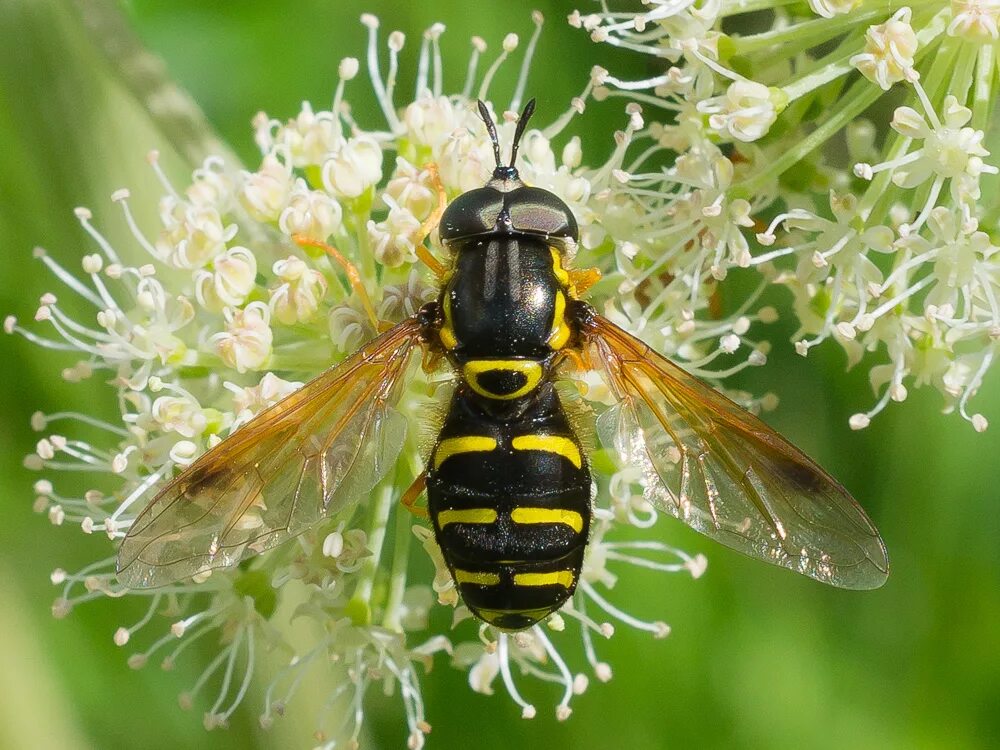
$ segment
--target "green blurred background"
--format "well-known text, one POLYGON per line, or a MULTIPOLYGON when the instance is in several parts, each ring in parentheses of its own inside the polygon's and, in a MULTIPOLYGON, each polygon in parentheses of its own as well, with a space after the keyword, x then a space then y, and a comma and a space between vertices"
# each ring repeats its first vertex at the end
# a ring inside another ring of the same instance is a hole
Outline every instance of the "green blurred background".
MULTIPOLYGON (((918 390, 860 434, 847 429, 847 417, 872 402, 863 370, 845 374, 843 354, 827 346, 804 360, 789 352, 790 321, 768 335, 777 344, 770 364, 746 377, 748 388, 778 392, 783 406, 768 419, 851 487, 880 525, 894 566, 888 586, 873 593, 840 592, 722 550, 672 522, 659 525, 673 544, 709 555, 709 570, 703 579, 626 575, 614 595, 631 611, 667 620, 674 630, 666 641, 654 641, 623 628, 600 652, 615 668, 615 678, 575 699, 572 719, 558 725, 538 693, 539 719, 526 723, 502 693, 490 698, 470 692, 461 673, 440 665, 423 683, 432 733, 429 746, 632 748, 691 747, 942 748, 998 746, 1000 732, 1000 381, 990 378, 975 406, 996 425, 981 436, 958 418, 940 416, 938 395, 918 390)), ((30 321, 39 295, 54 285, 30 250, 40 244, 73 268, 90 245, 72 217, 72 207, 86 204, 119 247, 128 246, 121 217, 107 199, 115 187, 130 186, 140 215, 151 217, 159 192, 143 159, 150 147, 162 150, 167 168, 180 179, 191 169, 183 136, 192 126, 180 97, 160 89, 151 103, 135 93, 165 73, 189 92, 222 139, 248 164, 257 158, 248 121, 260 108, 281 119, 295 114, 302 99, 328 103, 339 58, 364 55, 363 10, 408 33, 400 92, 411 87, 420 32, 434 20, 443 21, 447 90, 461 85, 470 35, 483 35, 494 54, 505 31, 531 33, 530 10, 539 8, 548 20, 529 88, 551 115, 582 88, 592 64, 599 63, 626 78, 647 75, 647 60, 595 45, 563 21, 571 6, 554 0, 493 3, 302 0, 283 3, 132 0, 120 28, 105 1, 5 0, 0 7, 0 310, 30 321), (165 61, 164 72, 133 56, 125 75, 108 63, 106 49, 126 50, 138 39, 165 61), (151 105, 167 118, 158 127, 146 113, 151 105)), ((111 416, 109 391, 96 382, 68 386, 58 377, 67 360, 14 337, 3 339, 0 408, 0 542, 0 748, 308 747, 313 716, 293 708, 268 734, 257 729, 258 702, 251 699, 227 731, 203 732, 199 706, 187 714, 178 709, 175 696, 193 682, 210 650, 165 674, 154 666, 131 672, 111 633, 141 614, 135 603, 103 601, 80 607, 62 622, 50 617, 52 567, 74 569, 107 552, 105 540, 85 538, 74 528, 55 528, 31 512, 33 475, 20 465, 38 437, 29 427, 30 413, 84 403, 111 416)), ((369 702, 370 747, 402 747, 401 712, 395 699, 369 702)), ((577 126, 605 133, 622 120, 620 99, 592 106, 577 126)), ((380 123, 363 73, 348 90, 360 122, 380 123)), ((593 159, 606 142, 584 139, 593 159)))

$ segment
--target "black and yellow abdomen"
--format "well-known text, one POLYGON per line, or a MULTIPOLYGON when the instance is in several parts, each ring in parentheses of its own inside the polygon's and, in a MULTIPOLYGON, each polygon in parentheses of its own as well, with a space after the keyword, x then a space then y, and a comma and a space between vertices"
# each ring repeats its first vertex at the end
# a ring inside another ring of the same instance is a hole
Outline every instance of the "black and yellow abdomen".
POLYGON ((586 458, 569 424, 554 387, 546 381, 529 397, 520 398, 502 415, 486 409, 483 398, 463 384, 457 390, 428 468, 428 508, 438 542, 465 604, 482 619, 504 629, 522 629, 537 622, 562 605, 575 590, 589 533, 591 480, 586 458))
POLYGON ((514 167, 516 145, 534 105, 529 102, 517 126, 510 166, 502 166, 493 123, 481 101, 479 110, 490 131, 498 166, 485 187, 463 193, 448 206, 439 225, 439 238, 453 255, 453 264, 430 314, 437 324, 436 339, 454 369, 459 382, 426 470, 428 509, 437 541, 465 604, 482 620, 506 630, 529 628, 560 607, 573 594, 580 575, 591 519, 591 478, 586 458, 552 383, 554 367, 574 341, 574 329, 568 313, 574 294, 569 274, 563 267, 563 253, 575 246, 579 234, 574 215, 562 200, 544 189, 524 185, 514 167))

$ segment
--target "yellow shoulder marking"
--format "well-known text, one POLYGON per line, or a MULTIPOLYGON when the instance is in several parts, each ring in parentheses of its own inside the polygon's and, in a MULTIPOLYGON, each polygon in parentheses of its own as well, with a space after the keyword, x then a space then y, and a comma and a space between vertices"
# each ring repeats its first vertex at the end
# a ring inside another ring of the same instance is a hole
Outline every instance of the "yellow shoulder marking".
POLYGON ((457 346, 458 342, 454 332, 452 320, 450 298, 450 293, 445 292, 442 305, 444 318, 444 322, 439 332, 439 337, 445 348, 449 350, 453 349, 457 346))
POLYGON ((557 571, 542 573, 525 573, 515 574, 514 579, 514 584, 518 586, 535 586, 558 585, 562 586, 567 589, 571 587, 575 579, 574 571, 568 570, 557 571))
POLYGON ((562 348, 567 342, 570 336, 571 331, 565 320, 566 297, 562 291, 557 291, 555 296, 554 305, 553 321, 550 333, 547 342, 549 346, 552 350, 557 350, 562 348))
POLYGON ((582 460, 579 448, 573 441, 565 437, 537 434, 539 435, 523 435, 512 439, 512 447, 516 450, 536 450, 554 453, 562 456, 571 462, 578 470, 582 465, 582 460))
POLYGON ((437 514, 437 521, 440 528, 444 528, 447 524, 456 523, 487 524, 495 522, 498 516, 496 510, 489 508, 478 508, 476 509, 444 510, 437 514))
POLYGON ((497 573, 487 572, 469 571, 458 569, 454 571, 455 582, 459 584, 468 583, 479 585, 490 586, 498 585, 500 582, 500 577, 497 573))
POLYGON ((553 508, 517 507, 511 513, 511 520, 518 524, 536 524, 557 523, 564 524, 572 528, 575 532, 580 533, 583 527, 583 520, 581 514, 575 511, 553 508))
POLYGON ((471 452, 487 452, 496 449, 498 443, 494 438, 487 436, 462 436, 442 440, 438 445, 434 454, 434 462, 435 468, 439 468, 444 461, 457 454, 471 452))
POLYGON ((570 277, 568 272, 563 268, 561 254, 557 248, 551 246, 550 250, 552 257, 552 265, 553 273, 559 283, 568 288, 570 285, 570 277))

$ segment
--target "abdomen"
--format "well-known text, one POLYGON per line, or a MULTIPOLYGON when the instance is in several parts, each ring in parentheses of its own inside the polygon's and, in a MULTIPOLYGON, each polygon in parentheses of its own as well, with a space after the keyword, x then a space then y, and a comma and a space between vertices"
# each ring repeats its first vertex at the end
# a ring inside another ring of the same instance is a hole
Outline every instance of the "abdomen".
POLYGON ((532 396, 519 400, 518 408, 502 420, 483 411, 480 400, 462 384, 457 390, 428 468, 428 506, 438 543, 466 605, 480 618, 503 629, 521 629, 534 624, 562 605, 572 594, 578 581, 589 530, 591 477, 584 453, 568 422, 553 385, 544 382, 532 396))

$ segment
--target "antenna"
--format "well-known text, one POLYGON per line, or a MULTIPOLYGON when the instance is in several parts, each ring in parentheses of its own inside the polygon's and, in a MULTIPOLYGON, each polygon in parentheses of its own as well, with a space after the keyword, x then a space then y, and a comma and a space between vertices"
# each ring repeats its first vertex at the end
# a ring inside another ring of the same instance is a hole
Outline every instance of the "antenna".
MULTIPOLYGON (((515 131, 512 147, 511 158, 509 166, 513 168, 515 164, 519 143, 525 129, 535 109, 536 100, 532 97, 526 104, 518 120, 515 131)), ((499 164, 499 155, 498 157, 498 166, 499 164)))
POLYGON ((495 124, 485 104, 482 100, 478 100, 478 107, 480 115, 486 126, 492 143, 496 164, 499 169, 502 166, 501 161, 500 146, 496 129, 495 124))

